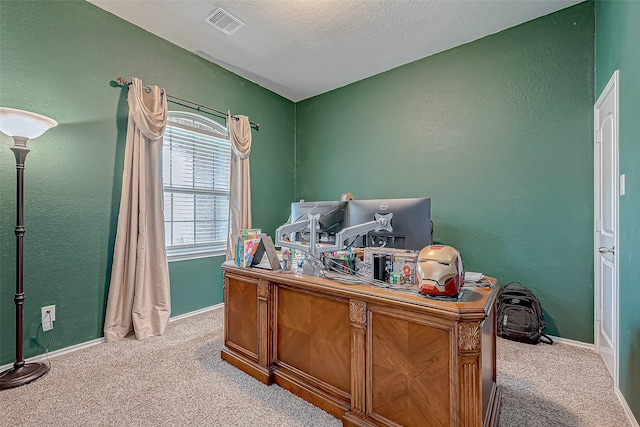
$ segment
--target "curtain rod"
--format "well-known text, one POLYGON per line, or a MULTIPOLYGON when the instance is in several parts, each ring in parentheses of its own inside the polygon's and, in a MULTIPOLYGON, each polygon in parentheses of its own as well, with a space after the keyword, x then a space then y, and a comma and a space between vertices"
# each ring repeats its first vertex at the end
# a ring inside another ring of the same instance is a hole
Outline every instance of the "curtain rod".
MULTIPOLYGON (((167 94, 166 93, 167 101, 199 111, 210 114, 215 115, 221 118, 226 118, 227 114, 221 111, 180 98, 167 94)), ((125 85, 130 86, 132 83, 119 76, 115 81, 121 86, 125 85)), ((261 125, 258 123, 250 122, 251 127, 258 131, 259 131, 261 125)), ((236 120, 240 119, 236 116, 230 116, 236 120)))

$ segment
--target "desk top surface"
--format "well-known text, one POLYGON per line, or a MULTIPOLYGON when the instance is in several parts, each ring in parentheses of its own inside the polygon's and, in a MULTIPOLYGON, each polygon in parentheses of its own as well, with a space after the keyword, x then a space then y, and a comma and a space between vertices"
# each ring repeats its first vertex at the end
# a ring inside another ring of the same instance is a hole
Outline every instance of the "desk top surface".
POLYGON ((257 268, 239 268, 232 262, 225 262, 222 267, 225 272, 261 279, 301 288, 329 293, 340 297, 363 299, 373 302, 384 302, 392 301, 400 305, 416 307, 417 306, 444 312, 457 317, 471 319, 483 319, 492 308, 498 289, 496 278, 485 277, 492 286, 482 287, 467 285, 462 287, 459 297, 454 300, 445 300, 426 297, 418 293, 417 288, 413 291, 408 291, 401 289, 394 289, 392 284, 387 288, 366 284, 354 284, 342 282, 339 278, 331 279, 306 275, 278 270, 274 271, 257 268))

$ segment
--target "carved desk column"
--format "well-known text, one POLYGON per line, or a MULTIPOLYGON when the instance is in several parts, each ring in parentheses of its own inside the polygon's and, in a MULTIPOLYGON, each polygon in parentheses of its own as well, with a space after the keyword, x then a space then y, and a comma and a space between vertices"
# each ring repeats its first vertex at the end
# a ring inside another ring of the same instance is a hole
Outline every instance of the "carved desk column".
POLYGON ((343 423, 345 426, 358 425, 362 425, 365 415, 365 403, 366 399, 365 390, 366 339, 367 325, 367 306, 365 302, 354 300, 350 300, 350 305, 349 310, 351 330, 351 409, 344 416, 343 423))
POLYGON ((483 422, 483 412, 481 396, 481 381, 482 377, 481 366, 481 335, 480 322, 464 322, 458 324, 458 403, 457 416, 460 426, 470 427, 473 426, 482 426, 483 422))
POLYGON ((260 279, 258 283, 258 351, 258 363, 263 367, 268 370, 268 384, 271 384, 273 380, 273 363, 275 356, 275 347, 273 341, 274 315, 272 311, 273 303, 271 300, 273 297, 273 284, 266 280, 260 279))

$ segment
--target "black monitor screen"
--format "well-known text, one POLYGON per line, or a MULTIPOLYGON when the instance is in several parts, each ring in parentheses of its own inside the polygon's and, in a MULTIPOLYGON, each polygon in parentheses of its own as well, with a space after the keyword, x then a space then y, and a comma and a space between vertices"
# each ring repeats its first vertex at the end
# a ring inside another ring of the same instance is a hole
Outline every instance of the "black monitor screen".
MULTIPOLYGON (((318 223, 320 228, 318 231, 318 241, 322 243, 335 243, 335 234, 347 225, 347 202, 339 201, 322 201, 320 202, 295 202, 291 204, 291 217, 290 222, 295 222, 308 219, 310 215, 319 215, 318 223)), ((309 231, 296 233, 295 241, 309 242, 309 231)))
POLYGON ((432 244, 432 228, 430 208, 431 204, 431 198, 404 198, 399 199, 353 200, 349 201, 348 214, 349 226, 352 226, 375 220, 375 213, 384 214, 393 213, 391 224, 393 231, 372 231, 357 239, 352 245, 358 247, 382 247, 412 250, 420 250, 426 246, 432 244))

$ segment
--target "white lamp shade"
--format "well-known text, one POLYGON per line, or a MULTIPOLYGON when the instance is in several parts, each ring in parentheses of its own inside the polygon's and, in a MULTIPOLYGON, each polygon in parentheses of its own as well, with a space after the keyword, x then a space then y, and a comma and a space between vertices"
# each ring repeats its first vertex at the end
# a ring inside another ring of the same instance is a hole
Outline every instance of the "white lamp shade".
POLYGON ((41 135, 47 130, 56 126, 58 123, 54 120, 45 116, 31 112, 10 108, 0 107, 0 132, 12 137, 16 136, 31 139, 35 138, 41 135))

